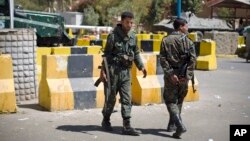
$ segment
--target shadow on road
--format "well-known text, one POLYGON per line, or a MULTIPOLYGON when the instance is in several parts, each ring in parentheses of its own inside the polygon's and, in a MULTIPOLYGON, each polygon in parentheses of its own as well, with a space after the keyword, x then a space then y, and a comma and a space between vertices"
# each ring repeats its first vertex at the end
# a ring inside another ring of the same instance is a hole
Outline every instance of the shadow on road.
POLYGON ((113 126, 113 131, 105 131, 104 128, 103 130, 101 126, 93 125, 61 125, 63 126, 58 126, 56 129, 64 131, 79 132, 87 134, 92 134, 87 132, 96 131, 98 131, 105 132, 113 134, 122 134, 122 127, 113 126))
POLYGON ((166 137, 173 138, 172 135, 174 133, 166 132, 166 129, 146 129, 136 128, 136 129, 141 131, 142 133, 140 134, 151 134, 152 135, 166 137))
MULTIPOLYGON (((122 127, 114 126, 113 127, 113 131, 107 131, 103 130, 101 126, 93 125, 61 125, 62 126, 58 126, 56 129, 64 131, 79 132, 87 134, 92 135, 91 131, 95 131, 106 132, 112 134, 124 135, 122 133, 122 127)), ((152 135, 166 137, 173 138, 172 135, 168 135, 165 129, 144 129, 136 128, 136 129, 141 131, 142 132, 141 135, 146 134, 150 134, 152 135)))
POLYGON ((42 107, 38 104, 24 104, 20 105, 16 105, 20 108, 24 108, 33 109, 39 111, 48 111, 46 109, 42 107))

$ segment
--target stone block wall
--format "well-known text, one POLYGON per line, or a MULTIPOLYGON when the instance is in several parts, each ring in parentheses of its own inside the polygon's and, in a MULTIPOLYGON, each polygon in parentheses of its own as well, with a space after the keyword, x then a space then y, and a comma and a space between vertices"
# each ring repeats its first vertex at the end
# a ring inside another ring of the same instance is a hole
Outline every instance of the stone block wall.
MULTIPOLYGON (((29 100, 33 99, 37 97, 37 89, 38 83, 37 85, 36 70, 36 61, 35 63, 36 55, 36 39, 37 39, 35 31, 32 29, 0 29, 0 51, 4 54, 9 54, 12 56, 13 62, 13 70, 14 80, 15 90, 17 101, 22 101, 29 100)), ((3 66, 0 66, 1 70, 3 66)))
POLYGON ((207 39, 211 39, 215 41, 216 43, 216 54, 220 54, 231 55, 235 54, 237 49, 238 43, 238 36, 239 36, 237 32, 222 32, 214 31, 204 32, 204 38, 207 39))

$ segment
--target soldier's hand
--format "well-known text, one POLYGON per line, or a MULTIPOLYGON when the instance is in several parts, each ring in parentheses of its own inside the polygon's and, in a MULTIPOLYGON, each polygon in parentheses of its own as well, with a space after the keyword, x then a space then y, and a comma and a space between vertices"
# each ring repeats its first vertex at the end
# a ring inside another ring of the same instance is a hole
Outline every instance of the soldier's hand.
POLYGON ((188 83, 186 82, 189 81, 185 78, 179 78, 179 82, 182 84, 188 83))
POLYGON ((179 80, 177 76, 175 75, 171 75, 171 77, 170 77, 173 83, 174 84, 178 85, 179 84, 179 80))
POLYGON ((102 69, 100 73, 100 78, 102 82, 107 82, 107 78, 106 74, 102 69))
POLYGON ((146 78, 147 74, 147 72, 145 68, 144 67, 141 71, 143 72, 143 78, 146 78))

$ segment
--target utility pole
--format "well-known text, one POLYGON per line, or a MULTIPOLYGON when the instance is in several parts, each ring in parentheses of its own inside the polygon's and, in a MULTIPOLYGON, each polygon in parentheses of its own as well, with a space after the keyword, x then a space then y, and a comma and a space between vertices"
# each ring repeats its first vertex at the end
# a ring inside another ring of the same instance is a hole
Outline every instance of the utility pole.
POLYGON ((10 16, 10 28, 13 29, 14 27, 14 0, 9 0, 10 16))
POLYGON ((181 4, 182 0, 177 0, 177 17, 179 18, 181 15, 181 4))

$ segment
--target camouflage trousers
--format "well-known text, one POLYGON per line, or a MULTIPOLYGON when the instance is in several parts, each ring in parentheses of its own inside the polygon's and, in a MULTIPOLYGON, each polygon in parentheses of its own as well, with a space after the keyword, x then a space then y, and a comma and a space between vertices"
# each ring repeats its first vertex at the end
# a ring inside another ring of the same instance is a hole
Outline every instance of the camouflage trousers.
MULTIPOLYGON (((107 97, 107 94, 105 90, 105 96, 107 99, 107 100, 102 111, 104 117, 109 118, 111 115, 113 111, 115 103, 116 103, 116 96, 119 91, 120 96, 121 108, 122 119, 123 117, 124 121, 126 119, 130 119, 131 117, 131 110, 132 106, 131 101, 131 73, 129 68, 125 69, 126 68, 112 68, 111 66, 110 71, 110 76, 111 88, 109 96, 107 97)), ((104 86, 104 89, 108 87, 104 86)))
POLYGON ((174 121, 176 116, 179 116, 179 117, 181 121, 181 115, 180 117, 181 112, 184 99, 187 94, 188 90, 188 82, 184 84, 178 84, 180 85, 173 84, 169 77, 168 78, 164 77, 164 91, 163 95, 164 99, 166 105, 170 116, 169 120, 169 124, 174 124, 174 121))

